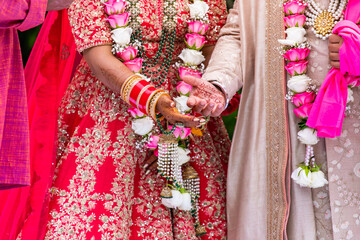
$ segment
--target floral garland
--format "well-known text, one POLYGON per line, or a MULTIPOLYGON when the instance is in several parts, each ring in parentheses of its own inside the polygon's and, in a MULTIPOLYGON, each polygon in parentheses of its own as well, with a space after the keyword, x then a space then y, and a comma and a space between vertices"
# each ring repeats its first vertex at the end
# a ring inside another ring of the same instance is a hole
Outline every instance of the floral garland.
MULTIPOLYGON (((284 1, 283 7, 285 16, 284 18, 286 38, 278 40, 283 46, 281 53, 287 63, 285 69, 291 77, 286 84, 289 89, 286 99, 292 102, 296 107, 294 110, 295 115, 301 119, 299 126, 298 138, 302 144, 306 145, 306 153, 304 161, 293 172, 291 176, 296 183, 303 187, 316 188, 321 187, 328 183, 323 172, 320 170, 320 166, 316 164, 313 146, 319 142, 316 129, 312 129, 306 125, 307 120, 316 97, 316 87, 311 78, 306 75, 308 62, 307 59, 311 49, 306 37, 306 31, 304 27, 307 19, 305 15, 305 10, 308 4, 300 0, 284 1)), ((348 87, 348 104, 353 100, 351 86, 348 87)))
POLYGON ((306 145, 306 152, 305 159, 291 175, 292 179, 301 186, 306 187, 315 188, 324 186, 327 182, 322 171, 315 161, 313 146, 319 142, 316 130, 306 126, 306 122, 310 112, 313 103, 316 97, 316 88, 311 79, 306 74, 308 61, 306 59, 310 52, 310 46, 305 36, 306 32, 304 25, 306 20, 305 11, 307 3, 297 0, 291 0, 285 2, 283 6, 285 15, 284 21, 285 23, 287 38, 279 40, 281 44, 285 45, 281 53, 284 58, 287 62, 285 69, 291 76, 287 83, 289 90, 286 99, 292 102, 297 107, 294 110, 295 115, 301 119, 299 126, 298 138, 300 142, 306 145))
MULTIPOLYGON (((190 160, 188 145, 191 133, 197 135, 202 135, 201 130, 197 129, 192 129, 181 126, 168 126, 170 132, 160 135, 154 134, 154 120, 135 107, 130 107, 128 110, 132 117, 132 128, 135 134, 142 136, 142 140, 137 143, 137 147, 140 151, 145 147, 150 150, 154 151, 154 155, 159 156, 158 169, 161 175, 174 184, 168 184, 169 188, 165 188, 162 193, 162 203, 169 208, 178 208, 185 211, 191 210, 196 220, 197 235, 201 235, 206 234, 205 228, 200 225, 197 212, 197 201, 199 197, 199 187, 191 185, 191 183, 199 184, 198 176, 191 166, 187 166, 184 173, 179 175, 178 170, 190 160), (161 161, 163 151, 166 151, 165 155, 172 151, 174 152, 173 158, 177 159, 172 173, 165 169, 164 165, 161 161), (164 150, 164 145, 161 144, 161 138, 170 133, 175 137, 176 141, 169 149, 164 150)), ((123 0, 109 0, 103 3, 105 7, 105 11, 108 16, 107 20, 112 28, 111 35, 114 42, 112 50, 113 54, 119 58, 126 66, 136 74, 148 81, 151 80, 140 74, 144 60, 140 57, 137 57, 141 43, 138 41, 131 41, 133 30, 129 25, 130 17, 130 13, 126 12, 128 3, 123 0)), ((201 0, 195 0, 193 3, 188 5, 190 10, 190 20, 188 24, 189 33, 185 37, 185 41, 187 48, 184 48, 179 56, 182 61, 175 64, 178 69, 178 78, 181 79, 185 76, 190 76, 201 77, 205 66, 201 63, 206 59, 200 51, 206 43, 205 34, 209 28, 208 13, 209 8, 208 4, 201 0)), ((189 113, 193 110, 186 105, 192 86, 183 81, 179 81, 176 88, 179 96, 174 99, 177 108, 180 113, 185 114, 189 113)), ((206 122, 202 119, 202 125, 204 126, 206 122)))

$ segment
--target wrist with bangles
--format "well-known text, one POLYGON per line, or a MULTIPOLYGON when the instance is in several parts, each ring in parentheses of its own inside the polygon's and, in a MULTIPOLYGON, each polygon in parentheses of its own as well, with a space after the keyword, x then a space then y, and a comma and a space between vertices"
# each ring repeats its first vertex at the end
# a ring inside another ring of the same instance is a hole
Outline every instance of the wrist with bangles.
POLYGON ((166 95, 170 95, 163 90, 157 89, 147 81, 143 79, 140 75, 135 74, 127 78, 124 82, 121 88, 121 98, 127 103, 135 107, 145 114, 150 116, 156 120, 156 105, 161 97, 161 96, 166 95))

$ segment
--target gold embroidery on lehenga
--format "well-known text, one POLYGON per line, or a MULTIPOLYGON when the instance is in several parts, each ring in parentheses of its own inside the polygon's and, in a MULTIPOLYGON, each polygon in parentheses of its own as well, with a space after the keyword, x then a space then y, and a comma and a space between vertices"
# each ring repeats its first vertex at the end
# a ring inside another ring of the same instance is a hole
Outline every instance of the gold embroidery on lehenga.
MULTIPOLYGON (((78 68, 65 96, 60 109, 57 165, 55 171, 54 183, 51 193, 53 199, 49 217, 46 239, 94 239, 99 235, 104 239, 128 239, 131 235, 140 239, 196 239, 190 213, 178 211, 173 213, 160 204, 159 192, 164 183, 154 172, 147 175, 142 167, 147 153, 136 148, 137 140, 133 132, 127 111, 128 106, 113 92, 96 79, 83 59, 78 68)), ((204 195, 208 199, 216 197, 213 201, 205 200, 213 215, 206 215, 206 209, 203 210, 207 218, 206 227, 214 230, 209 232, 209 238, 225 239, 225 171, 223 167, 229 148, 229 142, 226 138, 223 123, 215 119, 217 128, 211 134, 207 131, 202 139, 196 138, 194 145, 195 155, 192 161, 196 161, 209 182, 204 195)), ((107 43, 110 34, 104 32, 104 21, 100 21, 100 15, 91 11, 98 11, 98 2, 93 6, 91 0, 75 0, 69 10, 70 19, 76 41, 80 51, 91 46, 107 43), (89 26, 83 26, 89 19, 93 19, 89 26)), ((179 23, 178 41, 174 46, 176 56, 180 53, 184 45, 183 36, 185 34, 186 14, 181 14, 183 22, 179 23)), ((167 92, 175 93, 177 80, 175 68, 170 67, 167 83, 162 86, 167 92)), ((145 42, 147 52, 151 57, 156 52, 158 45, 154 36, 145 42)), ((187 9, 187 1, 179 3, 178 9, 187 9)), ((227 16, 223 15, 219 21, 224 21, 227 16)), ((216 8, 221 9, 220 5, 216 8)))

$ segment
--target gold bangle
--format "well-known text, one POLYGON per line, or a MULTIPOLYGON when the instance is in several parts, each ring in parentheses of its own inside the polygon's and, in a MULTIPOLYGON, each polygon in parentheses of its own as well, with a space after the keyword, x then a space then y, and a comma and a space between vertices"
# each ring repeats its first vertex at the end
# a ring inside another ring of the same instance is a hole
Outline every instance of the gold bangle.
POLYGON ((150 105, 151 101, 155 95, 159 93, 159 92, 163 92, 163 90, 161 89, 157 89, 159 90, 154 91, 149 97, 147 101, 146 106, 147 115, 151 116, 150 111, 150 105))
POLYGON ((123 100, 125 100, 125 90, 126 90, 128 85, 132 83, 131 82, 135 81, 136 80, 140 79, 142 78, 138 75, 135 74, 131 76, 126 79, 122 85, 120 93, 123 100))
POLYGON ((163 91, 162 91, 160 92, 159 92, 155 95, 154 96, 151 101, 150 104, 149 108, 150 114, 153 119, 156 119, 156 106, 158 102, 161 97, 161 96, 166 95, 170 97, 171 96, 167 93, 163 91))
POLYGON ((136 84, 143 79, 140 77, 134 79, 126 85, 126 86, 123 93, 123 97, 122 97, 124 101, 130 105, 130 99, 129 101, 131 91, 136 84))

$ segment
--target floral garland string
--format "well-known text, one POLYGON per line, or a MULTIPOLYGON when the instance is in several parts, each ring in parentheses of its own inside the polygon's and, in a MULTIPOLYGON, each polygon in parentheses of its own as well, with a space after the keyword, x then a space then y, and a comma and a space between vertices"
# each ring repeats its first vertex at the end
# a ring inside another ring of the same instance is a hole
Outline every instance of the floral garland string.
MULTIPOLYGON (((160 173, 166 180, 167 185, 163 190, 161 194, 163 204, 169 208, 178 208, 185 211, 192 211, 193 216, 196 220, 195 226, 197 235, 200 236, 207 233, 204 227, 200 224, 198 213, 198 201, 200 193, 199 178, 197 172, 187 163, 190 161, 189 138, 191 134, 202 135, 201 130, 186 128, 182 126, 168 126, 169 132, 158 135, 154 134, 154 120, 135 107, 130 107, 128 110, 132 117, 132 128, 135 134, 142 136, 142 140, 136 144, 139 151, 145 147, 153 151, 158 158, 158 169, 160 173), (167 183, 172 181, 172 185, 167 183), (164 135, 172 135, 172 137, 164 135)), ((136 74, 148 81, 151 80, 140 74, 144 60, 140 57, 137 57, 141 46, 140 41, 131 41, 133 30, 129 25, 130 17, 130 13, 126 11, 128 4, 125 0, 109 0, 103 3, 105 7, 105 11, 108 16, 107 20, 112 28, 111 35, 114 42, 112 50, 113 54, 119 58, 126 66, 136 74)), ((209 9, 208 4, 201 0, 195 0, 193 3, 188 5, 190 10, 190 20, 188 24, 189 33, 186 36, 185 42, 187 47, 183 49, 179 57, 182 61, 175 64, 178 69, 178 78, 181 80, 185 76, 190 76, 201 77, 203 72, 204 66, 202 63, 205 59, 201 51, 206 42, 205 35, 209 27, 207 14, 209 9)), ((174 100, 179 113, 187 114, 193 110, 186 105, 192 86, 183 81, 179 81, 176 88, 179 94, 174 100)), ((204 126, 206 122, 202 119, 202 125, 204 126)), ((161 131, 163 127, 159 124, 161 131)))
MULTIPOLYGON (((307 58, 311 50, 306 37, 305 23, 309 22, 305 14, 308 3, 300 0, 284 1, 283 7, 285 16, 284 18, 286 38, 278 40, 284 46, 281 51, 281 54, 287 62, 285 68, 291 77, 286 84, 289 89, 286 99, 292 102, 296 107, 294 110, 295 115, 301 119, 299 126, 300 130, 297 135, 300 142, 306 145, 306 153, 304 161, 293 172, 291 176, 296 183, 303 187, 317 188, 323 186, 328 183, 323 172, 320 170, 320 166, 316 164, 313 146, 319 142, 316 129, 312 129, 306 125, 307 120, 316 97, 316 87, 311 78, 306 75, 308 62, 307 58)), ((329 35, 328 23, 323 31, 318 25, 316 36, 325 40, 329 35), (324 36, 320 34, 325 34, 324 36)), ((355 85, 348 85, 348 104, 353 101, 352 92, 351 88, 355 85)), ((319 19, 315 19, 316 22, 322 20, 324 14, 330 14, 324 9, 323 14, 319 14, 319 19)))
POLYGON ((291 0, 285 2, 283 6, 285 15, 284 19, 286 30, 287 38, 278 41, 284 45, 283 49, 281 53, 287 63, 285 68, 291 77, 287 83, 289 91, 286 97, 286 99, 292 102, 297 107, 294 110, 295 115, 301 119, 299 126, 300 130, 297 135, 301 143, 306 145, 306 152, 305 159, 291 175, 292 179, 300 186, 314 188, 321 187, 327 184, 324 174, 316 163, 313 146, 319 142, 316 130, 306 126, 306 122, 310 112, 313 103, 316 97, 316 87, 310 78, 306 75, 308 62, 306 59, 310 52, 310 46, 305 36, 306 32, 304 25, 306 20, 305 11, 307 3, 297 0, 291 0))

